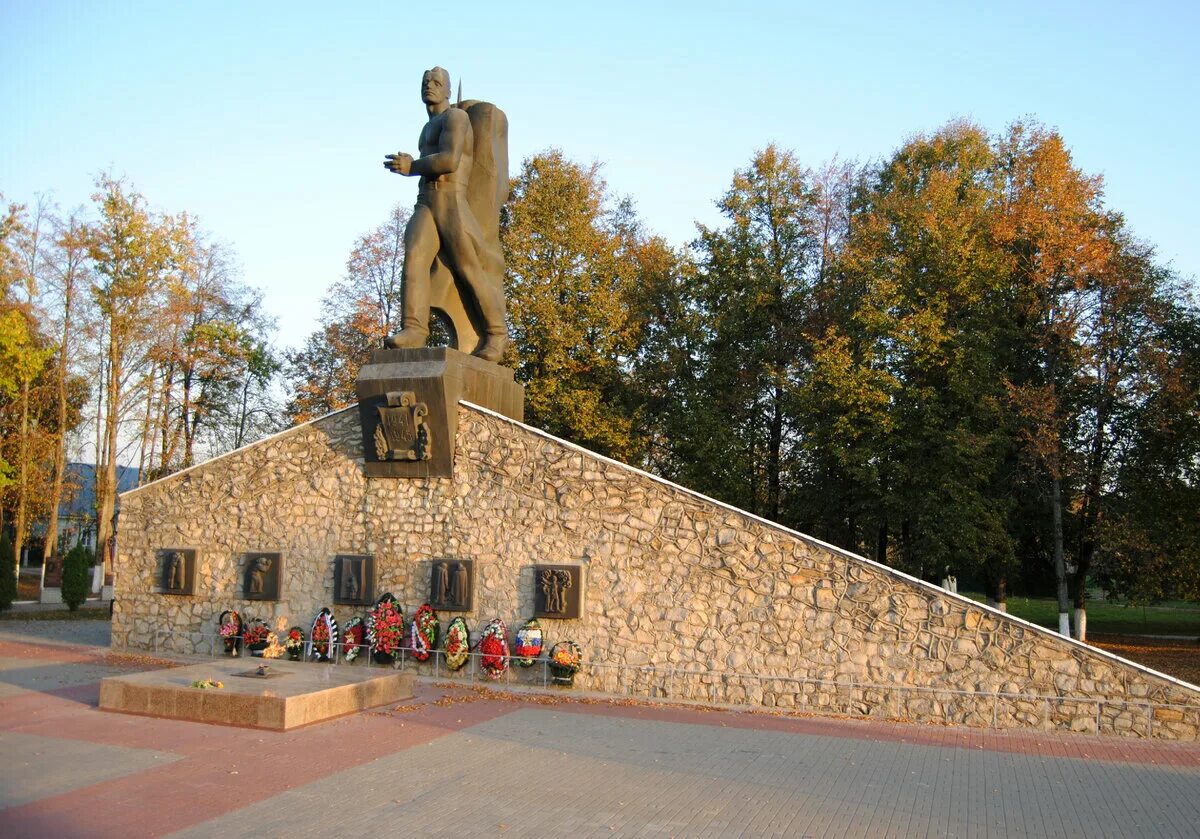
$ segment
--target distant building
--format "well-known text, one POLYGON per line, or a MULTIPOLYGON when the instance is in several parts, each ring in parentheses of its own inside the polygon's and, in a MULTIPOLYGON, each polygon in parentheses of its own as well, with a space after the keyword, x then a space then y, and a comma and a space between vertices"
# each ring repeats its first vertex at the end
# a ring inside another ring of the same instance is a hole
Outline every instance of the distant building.
MULTIPOLYGON (((96 466, 92 464, 72 462, 67 464, 64 480, 64 499, 59 506, 57 529, 57 544, 60 551, 66 551, 78 543, 92 551, 96 549, 95 488, 96 466)), ((40 521, 33 527, 23 564, 39 565, 48 521, 40 521)), ((139 469, 117 465, 117 493, 132 489, 138 485, 139 469)))

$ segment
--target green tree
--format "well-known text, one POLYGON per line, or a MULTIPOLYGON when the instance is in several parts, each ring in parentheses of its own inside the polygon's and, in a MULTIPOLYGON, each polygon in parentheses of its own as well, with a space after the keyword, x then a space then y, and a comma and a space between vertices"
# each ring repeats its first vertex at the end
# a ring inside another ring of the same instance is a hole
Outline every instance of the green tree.
POLYGON ((1123 595, 1138 603, 1171 598, 1200 599, 1200 480, 1200 328, 1200 311, 1186 299, 1176 283, 1168 282, 1159 287, 1157 312, 1127 356, 1107 362, 1115 367, 1126 360, 1137 366, 1136 375, 1114 389, 1110 378, 1097 378, 1096 387, 1114 393, 1113 427, 1101 444, 1111 449, 1112 468, 1104 476, 1101 496, 1084 509, 1096 519, 1083 533, 1093 534, 1081 550, 1092 549, 1098 579, 1110 595, 1123 595))
POLYGON ((867 450, 868 456, 886 459, 877 470, 884 528, 895 548, 878 547, 877 553, 913 573, 938 579, 945 573, 1004 567, 1013 561, 1013 546, 1007 533, 1009 494, 1002 470, 1010 442, 1004 428, 1001 401, 1004 393, 996 365, 995 350, 1003 312, 1004 258, 991 239, 992 192, 989 175, 994 160, 987 136, 975 126, 955 122, 933 135, 911 139, 882 169, 848 246, 847 263, 863 273, 867 290, 857 319, 874 331, 871 355, 855 363, 855 376, 884 387, 865 390, 853 387, 843 393, 855 409, 859 402, 878 407, 887 398, 889 421, 869 423, 866 427, 886 431, 884 439, 867 450), (891 378, 871 377, 877 369, 891 378))
POLYGON ((75 611, 86 601, 89 585, 89 573, 94 561, 93 555, 81 545, 77 545, 66 554, 63 566, 61 594, 64 603, 66 603, 70 611, 75 611))
POLYGON ((728 223, 723 228, 702 227, 694 247, 697 263, 695 301, 702 315, 705 338, 702 354, 704 391, 699 408, 714 415, 723 433, 710 437, 689 478, 700 481, 703 488, 753 512, 778 520, 787 476, 795 462, 796 428, 795 387, 808 371, 812 353, 811 320, 814 287, 821 258, 821 230, 818 217, 819 195, 810 175, 789 152, 772 145, 757 153, 747 168, 737 171, 727 192, 717 204, 728 223))

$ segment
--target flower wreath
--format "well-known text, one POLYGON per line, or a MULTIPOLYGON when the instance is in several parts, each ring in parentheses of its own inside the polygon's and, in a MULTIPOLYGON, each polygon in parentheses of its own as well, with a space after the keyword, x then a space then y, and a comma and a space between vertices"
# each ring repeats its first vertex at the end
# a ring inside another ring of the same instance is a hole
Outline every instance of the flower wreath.
POLYGON ((298 661, 302 658, 305 646, 305 636, 301 627, 297 626, 293 626, 288 631, 284 644, 289 659, 298 661))
POLYGON ((353 662, 359 655, 363 648, 365 631, 363 619, 357 616, 350 619, 346 625, 343 638, 343 657, 346 662, 353 662))
POLYGON ((569 676, 575 676, 583 662, 583 652, 579 645, 573 641, 560 641, 550 650, 550 668, 556 675, 569 676))
POLYGON ((242 633, 242 621, 238 612, 233 610, 226 610, 221 613, 218 619, 218 632, 224 644, 225 651, 236 656, 242 633))
POLYGON ((478 648, 481 654, 480 663, 481 669, 493 680, 500 679, 508 667, 509 648, 507 638, 507 629, 503 619, 496 618, 487 624, 481 635, 478 648))
POLYGON ((418 608, 413 618, 411 630, 413 657, 419 661, 427 661, 431 655, 431 651, 436 649, 440 631, 440 622, 437 614, 430 604, 426 603, 418 608))
POLYGON ((270 644, 270 629, 263 619, 255 618, 247 622, 243 630, 243 645, 253 653, 263 651, 270 644))
POLYGON ((311 657, 319 661, 328 661, 337 646, 339 638, 338 626, 329 607, 324 607, 314 620, 310 630, 310 642, 309 647, 311 657))
POLYGON ((518 659, 519 666, 528 667, 533 665, 534 661, 542 652, 544 641, 542 630, 537 619, 533 618, 525 622, 517 632, 514 638, 513 652, 518 659))
POLYGON ((375 607, 369 612, 366 623, 368 641, 372 654, 379 659, 390 659, 402 648, 405 625, 402 612, 394 596, 389 592, 380 597, 375 607))
POLYGON ((470 658, 470 634, 468 626, 463 617, 459 616, 453 619, 449 625, 445 638, 445 657, 447 668, 452 671, 456 671, 462 668, 470 658))

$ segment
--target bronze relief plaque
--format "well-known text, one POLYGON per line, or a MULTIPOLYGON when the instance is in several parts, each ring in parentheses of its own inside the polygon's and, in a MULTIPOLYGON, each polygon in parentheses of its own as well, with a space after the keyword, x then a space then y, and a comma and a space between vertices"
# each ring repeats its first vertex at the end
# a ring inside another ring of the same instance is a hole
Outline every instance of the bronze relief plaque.
POLYGON ((559 619, 578 619, 582 614, 584 573, 581 565, 533 565, 534 573, 534 616, 538 618, 559 619))
POLYGON ((334 593, 333 600, 335 604, 352 605, 373 605, 375 601, 374 586, 374 557, 370 555, 339 555, 335 557, 334 574, 334 593))
POLYGON ((243 597, 250 600, 271 601, 279 600, 283 561, 281 553, 252 552, 243 555, 243 597))
POLYGON ((157 551, 159 578, 162 594, 185 596, 193 595, 195 590, 196 550, 183 548, 165 548, 157 551))
POLYGON ((473 610, 474 578, 474 561, 454 558, 435 558, 432 562, 429 602, 436 610, 469 612, 473 610))

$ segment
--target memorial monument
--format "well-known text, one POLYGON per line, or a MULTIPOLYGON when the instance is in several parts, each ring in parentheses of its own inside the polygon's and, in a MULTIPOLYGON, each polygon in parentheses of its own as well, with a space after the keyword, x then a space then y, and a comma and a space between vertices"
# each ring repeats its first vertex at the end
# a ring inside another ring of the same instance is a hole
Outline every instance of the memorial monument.
POLYGON ((384 167, 397 174, 419 178, 417 201, 405 232, 401 331, 385 339, 385 349, 374 353, 357 382, 367 475, 374 477, 450 476, 452 467, 458 403, 462 398, 520 420, 523 416, 523 388, 515 382, 512 371, 499 365, 507 345, 504 288, 504 261, 499 239, 499 213, 508 195, 508 124, 503 111, 491 103, 475 100, 450 102, 450 79, 447 70, 437 66, 422 74, 421 97, 429 117, 418 138, 419 158, 403 152, 385 155, 384 167), (450 348, 427 348, 431 318, 438 316, 451 338, 450 348))
MULTIPOLYGON (((619 694, 991 727, 1070 730, 1192 740, 1200 736, 1200 688, 1029 624, 860 556, 764 520, 523 424, 523 389, 503 362, 506 343, 499 210, 507 195, 507 121, 490 102, 450 101, 449 74, 437 67, 422 75, 421 95, 429 117, 418 139, 419 158, 399 152, 386 157, 388 171, 420 179, 414 214, 406 232, 402 329, 363 366, 357 384, 359 403, 124 493, 112 633, 114 646, 188 653, 240 649, 250 631, 312 626, 337 610, 346 628, 341 669, 351 672, 369 634, 362 619, 383 592, 395 615, 437 611, 455 628, 433 666, 456 672, 467 661, 468 623, 493 628, 535 622, 554 658, 554 679, 619 694), (443 319, 452 345, 427 346, 433 316, 443 319)), ((243 698, 208 690, 201 704, 177 670, 102 687, 101 706, 140 713, 202 708, 193 718, 283 728, 312 719, 275 703, 249 716, 243 698)), ((362 685, 347 685, 348 704, 312 703, 337 714, 399 695, 394 680, 373 693, 362 685)), ((543 685, 545 676, 531 670, 524 681, 543 685)))

